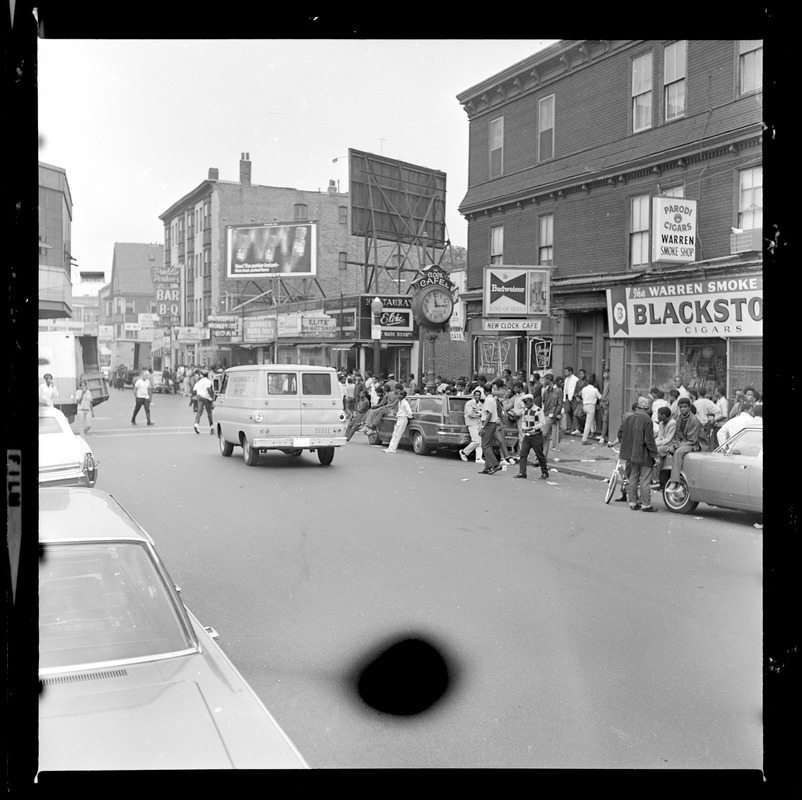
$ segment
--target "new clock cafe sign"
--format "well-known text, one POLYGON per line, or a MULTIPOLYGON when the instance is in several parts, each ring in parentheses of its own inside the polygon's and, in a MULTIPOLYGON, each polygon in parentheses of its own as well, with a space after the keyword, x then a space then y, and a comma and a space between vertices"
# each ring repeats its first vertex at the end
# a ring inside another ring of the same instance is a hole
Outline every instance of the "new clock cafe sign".
POLYGON ((632 286, 607 289, 607 306, 610 335, 615 338, 763 337, 763 279, 761 275, 739 278, 708 279, 697 281, 632 286))

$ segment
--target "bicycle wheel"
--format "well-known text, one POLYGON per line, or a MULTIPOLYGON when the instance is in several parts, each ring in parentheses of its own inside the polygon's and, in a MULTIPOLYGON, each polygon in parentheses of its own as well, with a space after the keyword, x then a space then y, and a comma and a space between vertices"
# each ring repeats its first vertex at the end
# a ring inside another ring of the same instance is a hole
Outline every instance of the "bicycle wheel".
POLYGON ((617 487, 619 478, 619 469, 617 463, 608 481, 608 485, 606 490, 604 502, 607 504, 611 501, 617 487))

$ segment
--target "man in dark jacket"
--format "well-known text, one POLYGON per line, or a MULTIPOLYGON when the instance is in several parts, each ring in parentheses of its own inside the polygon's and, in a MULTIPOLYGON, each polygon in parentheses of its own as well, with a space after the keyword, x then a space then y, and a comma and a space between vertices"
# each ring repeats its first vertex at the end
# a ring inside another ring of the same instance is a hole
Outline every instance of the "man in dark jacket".
POLYGON ((700 435, 702 426, 696 415, 691 409, 691 400, 687 397, 680 397, 677 404, 678 410, 676 432, 672 444, 676 445, 673 454, 673 461, 668 488, 675 488, 678 484, 683 460, 686 453, 701 450, 700 435))
POLYGON ((639 396, 635 412, 624 419, 619 436, 621 444, 619 458, 628 462, 629 484, 629 505, 632 510, 641 510, 645 512, 655 512, 656 510, 651 504, 651 490, 650 486, 652 470, 658 458, 651 418, 648 412, 649 400, 639 396))

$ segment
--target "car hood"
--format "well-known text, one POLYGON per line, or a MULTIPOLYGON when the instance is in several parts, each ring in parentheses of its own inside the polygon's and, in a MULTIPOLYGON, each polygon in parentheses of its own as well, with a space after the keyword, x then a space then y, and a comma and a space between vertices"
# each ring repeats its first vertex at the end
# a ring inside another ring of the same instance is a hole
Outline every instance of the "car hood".
POLYGON ((240 691, 222 694, 213 687, 204 692, 204 667, 190 658, 167 679, 163 665, 145 664, 44 678, 39 704, 39 769, 44 771, 95 770, 154 770, 257 768, 296 768, 305 766, 270 717, 255 710, 251 701, 244 707, 240 691))

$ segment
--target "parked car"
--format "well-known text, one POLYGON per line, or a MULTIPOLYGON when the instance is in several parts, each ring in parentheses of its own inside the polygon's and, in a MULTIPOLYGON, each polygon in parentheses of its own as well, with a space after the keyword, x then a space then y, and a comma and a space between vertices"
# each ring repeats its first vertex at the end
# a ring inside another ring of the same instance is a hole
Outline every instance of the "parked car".
POLYGON ((96 484, 99 462, 95 458, 89 445, 84 438, 75 434, 65 416, 61 411, 53 407, 40 405, 38 417, 39 486, 75 485, 92 487, 96 484))
MULTIPOLYGON (((471 398, 467 396, 416 394, 406 397, 410 404, 413 414, 401 439, 399 444, 410 446, 417 455, 424 455, 436 450, 448 450, 457 451, 465 447, 472 440, 464 421, 464 405, 471 398)), ((389 413, 380 420, 379 427, 368 435, 368 441, 372 444, 389 443, 397 417, 394 413, 389 413)), ((517 441, 518 435, 516 428, 505 428, 505 440, 508 447, 514 446, 517 441)))
POLYGON ((199 622, 184 606, 149 536, 110 494, 95 489, 59 487, 39 490, 39 765, 41 770, 135 770, 308 768, 302 756, 216 642, 219 634, 199 622))
POLYGON ((685 455, 678 486, 672 489, 668 483, 663 489, 663 501, 670 511, 685 514, 693 512, 700 502, 723 508, 740 510, 763 514, 763 427, 754 426, 742 429, 712 452, 692 452, 685 455))
POLYGON ((164 380, 162 371, 153 371, 151 374, 151 379, 153 386, 154 392, 159 393, 163 393, 167 391, 167 386, 164 380))

